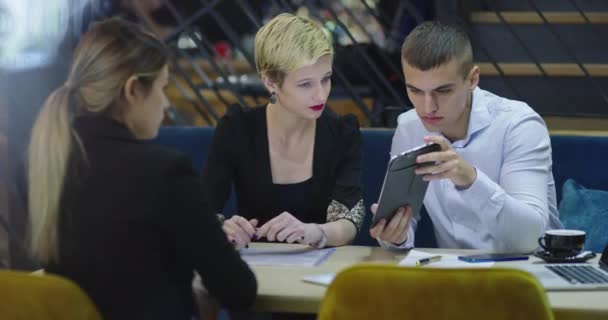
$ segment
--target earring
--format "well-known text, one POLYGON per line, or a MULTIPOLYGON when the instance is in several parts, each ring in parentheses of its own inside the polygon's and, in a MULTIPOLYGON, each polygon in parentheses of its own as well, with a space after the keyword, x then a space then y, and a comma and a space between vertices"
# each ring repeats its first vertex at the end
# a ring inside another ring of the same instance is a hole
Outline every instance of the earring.
POLYGON ((276 97, 276 93, 274 92, 272 92, 270 97, 269 100, 271 104, 275 104, 277 101, 276 97))

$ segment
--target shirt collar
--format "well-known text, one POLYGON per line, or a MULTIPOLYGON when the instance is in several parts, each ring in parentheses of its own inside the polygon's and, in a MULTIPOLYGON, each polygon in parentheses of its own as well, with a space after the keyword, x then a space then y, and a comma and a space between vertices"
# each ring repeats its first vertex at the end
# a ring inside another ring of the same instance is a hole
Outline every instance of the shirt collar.
POLYGON ((456 148, 464 148, 469 142, 474 134, 488 126, 491 122, 491 119, 486 99, 484 99, 483 90, 477 87, 473 90, 472 97, 472 103, 470 116, 468 126, 467 133, 464 139, 458 140, 452 143, 452 146, 456 148))

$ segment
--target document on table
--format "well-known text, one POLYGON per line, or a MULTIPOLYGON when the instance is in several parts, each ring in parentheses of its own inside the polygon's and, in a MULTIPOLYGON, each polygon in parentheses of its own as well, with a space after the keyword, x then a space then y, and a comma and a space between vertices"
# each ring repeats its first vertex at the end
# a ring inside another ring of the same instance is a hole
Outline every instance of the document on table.
MULTIPOLYGON (((400 266, 409 267, 416 266, 417 260, 433 257, 438 255, 442 258, 438 261, 432 262, 423 266, 424 267, 429 268, 488 268, 493 266, 495 262, 470 263, 458 260, 458 256, 451 254, 434 254, 416 250, 411 250, 405 258, 401 260, 399 264, 400 266)), ((322 273, 302 277, 302 281, 323 286, 328 286, 334 279, 337 273, 322 273)))
POLYGON ((493 266, 494 262, 471 263, 459 260, 457 255, 449 254, 436 254, 415 250, 411 250, 404 259, 401 260, 399 264, 401 266, 416 266, 417 260, 433 257, 438 255, 442 258, 438 261, 432 262, 423 266, 423 267, 436 268, 488 268, 493 266))
POLYGON ((299 248, 295 249, 291 248, 287 249, 283 248, 249 248, 240 250, 242 259, 250 265, 282 266, 305 267, 312 267, 317 266, 324 262, 336 249, 334 248, 317 249, 311 248, 299 248))
POLYGON ((329 286, 334 279, 336 275, 336 273, 321 273, 323 274, 318 274, 306 276, 302 277, 302 281, 306 282, 320 285, 325 286, 329 286))

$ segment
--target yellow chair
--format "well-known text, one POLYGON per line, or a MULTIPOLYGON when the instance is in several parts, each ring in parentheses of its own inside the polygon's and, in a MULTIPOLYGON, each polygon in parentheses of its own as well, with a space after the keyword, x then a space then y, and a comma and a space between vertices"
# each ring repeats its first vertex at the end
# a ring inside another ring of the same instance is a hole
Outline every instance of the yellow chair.
POLYGON ((101 317, 93 303, 85 293, 76 285, 70 281, 60 277, 51 275, 39 275, 22 272, 10 271, 0 271, 0 320, 23 320, 27 319, 46 320, 100 320, 101 317))
POLYGON ((338 274, 328 289, 320 307, 318 320, 340 320, 431 319, 469 320, 482 319, 545 320, 554 319, 544 291, 534 277, 520 270, 494 268, 486 269, 453 269, 407 268, 392 265, 364 264, 352 267, 338 274))

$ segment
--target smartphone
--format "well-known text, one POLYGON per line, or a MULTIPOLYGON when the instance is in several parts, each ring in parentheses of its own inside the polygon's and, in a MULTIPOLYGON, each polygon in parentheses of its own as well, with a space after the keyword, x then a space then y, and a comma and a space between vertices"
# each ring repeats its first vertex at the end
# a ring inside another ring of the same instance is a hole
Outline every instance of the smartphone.
POLYGON ((492 254, 483 254, 460 256, 458 258, 459 260, 468 262, 472 263, 485 262, 496 262, 507 261, 526 260, 530 259, 528 255, 522 255, 507 253, 494 253, 492 254))
POLYGON ((421 177, 415 174, 415 169, 420 166, 431 165, 430 163, 424 163, 420 164, 416 162, 416 158, 420 155, 441 150, 440 145, 433 143, 429 143, 406 151, 392 158, 388 164, 378 203, 378 207, 372 221, 372 227, 384 218, 388 223, 397 209, 407 205, 411 207, 414 215, 418 217, 426 191, 428 182, 423 181, 421 177))

